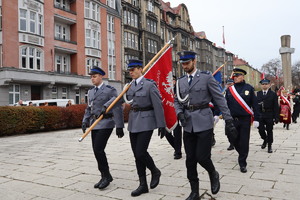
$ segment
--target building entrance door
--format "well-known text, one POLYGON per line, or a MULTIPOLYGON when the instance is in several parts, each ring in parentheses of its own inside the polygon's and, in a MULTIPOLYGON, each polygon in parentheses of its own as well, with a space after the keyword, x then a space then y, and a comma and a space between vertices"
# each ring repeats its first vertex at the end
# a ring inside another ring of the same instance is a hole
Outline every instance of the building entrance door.
POLYGON ((31 100, 41 100, 41 87, 39 86, 31 86, 31 100))

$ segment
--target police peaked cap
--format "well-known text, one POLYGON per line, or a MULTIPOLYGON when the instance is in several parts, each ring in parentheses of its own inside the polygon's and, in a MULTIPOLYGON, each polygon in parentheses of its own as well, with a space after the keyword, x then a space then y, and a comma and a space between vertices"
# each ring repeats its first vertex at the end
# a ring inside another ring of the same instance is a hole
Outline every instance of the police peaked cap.
POLYGON ((131 59, 127 61, 127 68, 128 70, 136 67, 142 67, 143 66, 143 62, 144 61, 135 59, 131 59))
POLYGON ((179 57, 180 63, 190 62, 188 61, 195 59, 196 53, 192 51, 183 51, 176 53, 178 54, 180 58, 179 57))
POLYGON ((104 70, 99 67, 96 66, 92 67, 92 69, 90 71, 89 75, 98 74, 102 75, 103 76, 106 74, 104 70))
POLYGON ((239 68, 234 68, 233 71, 233 73, 234 71, 233 76, 245 75, 248 73, 244 70, 239 68))
POLYGON ((263 84, 269 84, 270 82, 270 80, 269 80, 265 78, 266 79, 263 79, 258 83, 263 84))

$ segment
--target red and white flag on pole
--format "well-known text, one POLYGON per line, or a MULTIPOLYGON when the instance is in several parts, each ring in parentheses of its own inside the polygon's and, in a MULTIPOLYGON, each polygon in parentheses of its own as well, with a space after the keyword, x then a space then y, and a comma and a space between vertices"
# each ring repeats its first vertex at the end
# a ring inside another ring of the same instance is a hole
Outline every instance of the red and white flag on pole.
POLYGON ((223 45, 225 45, 225 39, 224 26, 223 27, 223 36, 222 34, 223 38, 223 45))
POLYGON ((170 132, 176 127, 177 123, 176 110, 175 112, 174 101, 173 81, 172 68, 172 46, 170 46, 154 63, 145 74, 144 77, 150 79, 154 80, 157 84, 159 90, 162 97, 162 101, 164 110, 164 114, 166 123, 166 129, 170 132))
POLYGON ((265 73, 264 72, 262 73, 260 79, 261 77, 261 80, 265 79, 265 73))

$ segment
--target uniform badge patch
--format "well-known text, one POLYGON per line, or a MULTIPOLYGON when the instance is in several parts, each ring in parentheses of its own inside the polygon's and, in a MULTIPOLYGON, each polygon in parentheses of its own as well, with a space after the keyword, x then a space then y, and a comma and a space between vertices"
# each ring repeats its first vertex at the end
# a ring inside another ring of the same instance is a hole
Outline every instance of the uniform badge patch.
POLYGON ((247 89, 245 92, 245 95, 249 95, 249 91, 247 89))

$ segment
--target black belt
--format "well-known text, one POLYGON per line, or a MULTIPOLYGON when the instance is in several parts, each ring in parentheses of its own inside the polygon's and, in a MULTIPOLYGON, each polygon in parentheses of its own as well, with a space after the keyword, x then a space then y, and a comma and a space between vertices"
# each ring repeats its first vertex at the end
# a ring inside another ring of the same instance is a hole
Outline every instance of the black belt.
MULTIPOLYGON (((108 114, 104 114, 103 117, 105 119, 112 118, 113 117, 113 113, 106 113, 108 114)), ((97 118, 98 115, 92 115, 90 116, 94 119, 98 119, 97 118)))
POLYGON ((237 121, 240 120, 247 120, 251 118, 250 114, 249 116, 232 116, 233 119, 237 121))
POLYGON ((273 110, 271 109, 263 109, 262 112, 273 112, 273 110))
POLYGON ((132 107, 129 109, 135 112, 144 111, 148 111, 153 110, 153 107, 151 106, 147 107, 132 107))
POLYGON ((194 105, 188 105, 190 106, 185 105, 184 108, 188 110, 193 111, 201 109, 209 108, 209 104, 205 104, 201 105, 196 104, 194 105))

